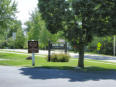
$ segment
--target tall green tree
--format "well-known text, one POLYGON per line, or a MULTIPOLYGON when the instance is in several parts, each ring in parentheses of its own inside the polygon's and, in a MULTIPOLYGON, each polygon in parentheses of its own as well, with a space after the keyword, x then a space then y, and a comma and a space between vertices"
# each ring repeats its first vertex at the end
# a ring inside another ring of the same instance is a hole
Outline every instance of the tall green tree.
POLYGON ((0 0, 0 37, 1 45, 2 47, 2 43, 5 42, 5 41, 7 37, 8 31, 9 33, 10 27, 11 27, 13 22, 15 19, 16 7, 16 3, 10 0, 0 0))
POLYGON ((11 1, 12 0, 0 0, 0 34, 1 34, 5 33, 3 32, 7 30, 5 29, 9 29, 8 28, 12 22, 10 21, 14 20, 16 11, 16 3, 11 1))
POLYGON ((15 48, 15 43, 16 33, 18 29, 22 29, 21 25, 22 25, 20 21, 16 20, 13 20, 12 23, 12 25, 8 27, 7 31, 2 32, 4 33, 4 34, 0 36, 4 36, 0 38, 1 39, 1 43, 0 47, 5 48, 3 47, 15 48))
POLYGON ((39 11, 40 10, 35 10, 32 14, 30 20, 25 23, 25 24, 27 27, 26 32, 28 32, 28 40, 38 40, 40 44, 41 47, 44 48, 47 46, 48 46, 48 42, 50 39, 53 43, 54 42, 60 37, 62 36, 60 36, 61 34, 59 31, 58 34, 52 34, 47 30, 45 21, 42 19, 41 14, 39 11))
POLYGON ((43 28, 40 32, 40 36, 39 41, 41 45, 42 48, 44 48, 48 46, 48 43, 49 39, 52 43, 55 43, 60 37, 61 39, 61 34, 63 33, 59 32, 57 34, 53 34, 49 32, 46 28, 43 28))
POLYGON ((31 16, 30 20, 25 23, 25 24, 27 27, 27 29, 26 29, 28 33, 28 39, 31 40, 39 40, 39 36, 41 28, 42 24, 41 26, 42 23, 40 15, 38 11, 39 10, 35 10, 31 15, 31 16))
POLYGON ((55 33, 62 30, 65 32, 65 35, 64 35, 72 44, 73 45, 77 47, 75 48, 79 50, 79 55, 78 66, 82 68, 84 68, 84 48, 88 43, 92 41, 93 36, 108 36, 116 34, 115 24, 116 18, 115 13, 116 5, 116 1, 114 0, 77 0, 39 0, 38 7, 42 15, 42 16, 46 23, 47 28, 50 32, 55 33))
POLYGON ((19 28, 17 31, 16 35, 15 44, 15 48, 23 48, 25 43, 25 39, 24 32, 23 33, 22 28, 19 28))
POLYGON ((7 44, 9 48, 23 48, 24 46, 25 39, 24 32, 22 28, 22 25, 20 21, 16 20, 15 20, 12 26, 11 26, 7 35, 6 44, 7 42, 6 46, 7 44))

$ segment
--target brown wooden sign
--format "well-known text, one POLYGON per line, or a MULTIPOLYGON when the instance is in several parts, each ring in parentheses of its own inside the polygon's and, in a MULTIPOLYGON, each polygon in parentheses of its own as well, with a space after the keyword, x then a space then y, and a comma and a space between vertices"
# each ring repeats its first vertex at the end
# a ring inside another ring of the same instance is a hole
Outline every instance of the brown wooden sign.
POLYGON ((38 46, 38 41, 28 41, 28 53, 38 53, 38 49, 39 51, 38 46))

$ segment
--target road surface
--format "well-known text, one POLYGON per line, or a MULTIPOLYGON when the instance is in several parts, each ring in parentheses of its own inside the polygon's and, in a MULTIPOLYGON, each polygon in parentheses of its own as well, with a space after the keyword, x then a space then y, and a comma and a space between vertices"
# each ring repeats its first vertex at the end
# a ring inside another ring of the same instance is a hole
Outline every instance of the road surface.
POLYGON ((87 72, 71 70, 63 70, 51 69, 35 68, 19 67, 4 66, 0 66, 0 87, 116 87, 116 71, 103 71, 91 72, 87 72))

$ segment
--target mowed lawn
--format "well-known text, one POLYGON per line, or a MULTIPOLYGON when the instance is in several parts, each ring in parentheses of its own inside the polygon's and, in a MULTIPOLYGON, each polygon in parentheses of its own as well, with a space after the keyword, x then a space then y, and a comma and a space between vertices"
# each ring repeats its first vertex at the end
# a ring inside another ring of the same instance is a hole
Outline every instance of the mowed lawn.
MULTIPOLYGON (((26 60, 26 57, 31 56, 31 53, 30 55, 24 54, 8 53, 0 53, 0 59, 6 59, 4 60, 0 60, 0 65, 11 66, 20 66, 29 67, 33 67, 32 65, 32 60, 26 60)), ((75 58, 70 58, 70 61, 68 62, 47 62, 47 58, 45 57, 40 56, 36 55, 35 58, 35 65, 34 67, 38 67, 51 68, 66 69, 75 69, 76 66, 77 68, 78 58, 77 59, 75 58)), ((109 70, 116 70, 116 63, 108 62, 106 62, 98 60, 85 59, 85 69, 83 70, 88 71, 94 71, 109 70)))

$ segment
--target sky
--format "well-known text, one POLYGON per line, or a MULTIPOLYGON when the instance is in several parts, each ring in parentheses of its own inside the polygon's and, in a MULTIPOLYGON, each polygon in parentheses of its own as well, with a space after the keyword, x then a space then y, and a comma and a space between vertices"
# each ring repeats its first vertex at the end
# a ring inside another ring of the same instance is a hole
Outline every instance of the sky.
POLYGON ((35 10, 36 7, 37 9, 38 0, 13 0, 16 1, 17 5, 17 9, 18 13, 16 13, 16 16, 19 21, 20 19, 23 25, 25 22, 29 20, 30 14, 33 13, 31 12, 35 10))

